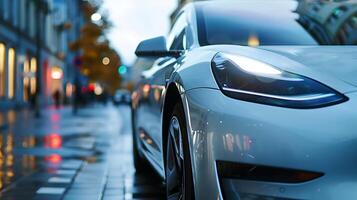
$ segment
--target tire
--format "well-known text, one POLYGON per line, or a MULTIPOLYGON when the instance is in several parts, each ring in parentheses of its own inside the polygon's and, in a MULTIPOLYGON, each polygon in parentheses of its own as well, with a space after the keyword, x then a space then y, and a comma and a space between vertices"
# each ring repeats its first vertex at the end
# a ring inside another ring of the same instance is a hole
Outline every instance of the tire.
POLYGON ((189 147, 188 138, 186 127, 186 122, 184 113, 183 108, 181 104, 177 104, 174 108, 168 128, 167 133, 167 137, 165 157, 166 161, 165 170, 166 189, 167 199, 172 200, 177 200, 181 199, 186 200, 194 200, 194 187, 193 183, 192 170, 189 147))

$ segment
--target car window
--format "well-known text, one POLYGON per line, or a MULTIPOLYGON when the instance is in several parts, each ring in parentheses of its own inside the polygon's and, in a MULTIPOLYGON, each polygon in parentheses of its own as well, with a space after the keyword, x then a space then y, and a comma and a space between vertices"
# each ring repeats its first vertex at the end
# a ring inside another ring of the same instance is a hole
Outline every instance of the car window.
POLYGON ((172 28, 168 37, 168 46, 170 50, 182 50, 186 49, 186 29, 187 23, 186 18, 184 13, 183 13, 181 14, 180 14, 172 27, 172 28))
POLYGON ((186 49, 185 44, 186 39, 184 38, 186 37, 185 30, 182 30, 182 32, 178 34, 178 36, 174 39, 172 44, 170 48, 170 50, 182 50, 186 49))
POLYGON ((212 5, 208 5, 201 8, 198 13, 199 17, 199 23, 200 41, 201 45, 228 44, 232 44, 248 46, 269 45, 317 45, 318 43, 313 37, 298 21, 298 15, 288 9, 279 12, 274 9, 275 7, 282 8, 281 4, 267 8, 261 8, 254 10, 247 6, 243 5, 239 8, 233 7, 223 7, 218 8, 212 5))

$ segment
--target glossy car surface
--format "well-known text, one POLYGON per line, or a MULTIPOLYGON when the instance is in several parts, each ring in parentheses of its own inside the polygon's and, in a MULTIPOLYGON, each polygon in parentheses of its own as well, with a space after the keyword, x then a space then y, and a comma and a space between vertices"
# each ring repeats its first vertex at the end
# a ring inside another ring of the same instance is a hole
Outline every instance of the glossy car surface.
POLYGON ((357 161, 354 155, 357 149, 357 46, 357 26, 349 24, 357 15, 356 3, 324 3, 297 1, 210 1, 189 4, 180 12, 167 39, 167 53, 156 51, 157 55, 162 54, 149 71, 143 73, 144 77, 132 96, 133 121, 135 149, 140 157, 148 161, 153 168, 164 178, 167 160, 165 156, 170 120, 174 105, 179 103, 183 107, 186 129, 189 153, 195 199, 357 199, 357 175, 356 171, 357 161), (339 27, 334 35, 327 30, 333 29, 313 17, 308 8, 316 6, 325 13, 330 9, 330 15, 326 14, 325 18, 338 21, 342 16, 347 24, 339 27), (351 25, 349 36, 341 37, 340 32, 346 25, 351 25), (336 9, 340 9, 342 13, 336 17, 336 9), (334 46, 344 44, 350 46, 334 46))

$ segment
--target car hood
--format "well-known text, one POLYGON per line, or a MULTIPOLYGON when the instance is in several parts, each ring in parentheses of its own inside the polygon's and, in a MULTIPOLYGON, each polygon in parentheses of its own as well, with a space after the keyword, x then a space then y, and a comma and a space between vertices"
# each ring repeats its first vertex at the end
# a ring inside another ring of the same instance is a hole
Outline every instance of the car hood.
POLYGON ((346 94, 352 92, 357 92, 357 46, 267 46, 253 47, 234 45, 211 45, 197 48, 186 54, 183 63, 177 70, 178 76, 184 86, 185 90, 202 87, 219 89, 211 70, 206 69, 211 65, 212 58, 219 52, 228 54, 245 56, 269 64, 282 70, 308 77, 324 84, 342 93, 346 94), (200 74, 200 76, 194 76, 191 74, 200 74))
POLYGON ((308 46, 310 47, 302 46, 297 47, 295 46, 268 46, 264 47, 260 47, 260 48, 286 57, 303 65, 308 68, 312 69, 314 71, 331 76, 347 83, 354 86, 357 86, 357 46, 308 46))

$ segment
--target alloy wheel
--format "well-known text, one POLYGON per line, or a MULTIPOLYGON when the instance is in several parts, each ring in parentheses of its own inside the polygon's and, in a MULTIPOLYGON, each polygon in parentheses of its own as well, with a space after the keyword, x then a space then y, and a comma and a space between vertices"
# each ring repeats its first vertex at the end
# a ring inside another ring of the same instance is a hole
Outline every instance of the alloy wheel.
POLYGON ((166 177, 167 199, 172 200, 179 200, 184 199, 184 193, 185 189, 184 185, 185 179, 184 152, 183 148, 182 133, 180 127, 179 120, 174 116, 171 120, 168 132, 167 150, 166 157, 167 162, 166 167, 166 177))

